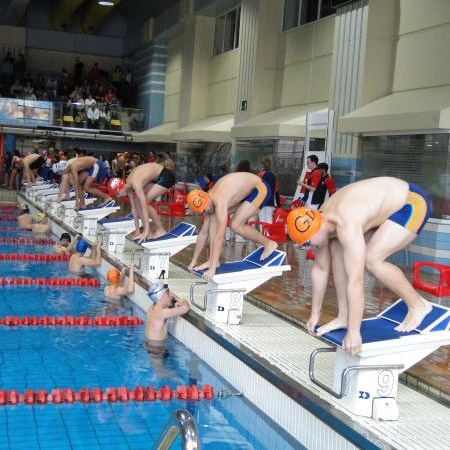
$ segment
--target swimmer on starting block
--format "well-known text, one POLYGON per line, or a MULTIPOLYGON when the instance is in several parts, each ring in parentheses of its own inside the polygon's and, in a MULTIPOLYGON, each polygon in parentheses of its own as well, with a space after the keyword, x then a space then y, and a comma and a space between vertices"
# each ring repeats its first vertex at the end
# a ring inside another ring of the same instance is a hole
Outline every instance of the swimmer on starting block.
POLYGON ((189 193, 187 199, 189 208, 194 212, 203 213, 204 217, 204 222, 197 239, 193 257, 188 269, 198 271, 207 269, 203 274, 203 278, 208 281, 212 279, 219 264, 219 260, 225 240, 225 235, 229 214, 233 214, 230 226, 233 231, 245 238, 264 246, 264 250, 261 256, 261 260, 266 259, 277 247, 277 243, 269 239, 247 223, 250 218, 258 213, 272 198, 274 194, 264 180, 254 174, 246 172, 234 172, 226 175, 219 179, 212 189, 207 193, 199 189, 194 190, 189 193), (209 260, 197 267, 197 261, 209 238, 211 248, 209 260))
POLYGON ((126 274, 126 270, 125 266, 119 273, 119 270, 115 268, 111 268, 107 273, 107 279, 109 284, 105 287, 104 291, 104 295, 106 299, 118 300, 123 296, 133 293, 135 288, 134 283, 134 265, 132 264, 129 269, 129 275, 128 282, 124 285, 124 281, 126 274))
POLYGON ((295 209, 289 214, 287 222, 290 237, 301 245, 311 246, 316 254, 311 274, 312 288, 312 310, 307 326, 309 333, 320 336, 335 329, 346 328, 347 332, 342 344, 344 350, 353 355, 360 354, 362 343, 360 331, 365 301, 364 282, 365 268, 385 286, 404 300, 408 308, 407 316, 395 329, 400 332, 406 332, 415 329, 432 309, 432 305, 416 292, 401 270, 396 266, 386 261, 389 256, 411 244, 426 223, 431 214, 431 204, 427 195, 418 187, 396 178, 388 177, 377 177, 353 183, 339 190, 317 211, 302 207, 295 209), (329 278, 331 265, 338 301, 338 317, 314 331, 319 321, 322 304, 329 278))
POLYGON ((174 185, 176 180, 174 175, 171 171, 156 163, 148 163, 136 167, 131 172, 127 178, 125 186, 118 191, 117 196, 122 197, 128 195, 136 228, 131 237, 140 243, 148 239, 154 239, 163 236, 166 232, 156 210, 149 202, 164 194, 174 185), (149 220, 151 218, 156 229, 151 234, 149 220), (139 220, 141 220, 144 229, 141 231, 139 225, 139 220))
POLYGON ((190 308, 189 302, 170 292, 168 285, 161 283, 155 283, 150 286, 148 293, 149 298, 154 303, 148 309, 146 317, 146 328, 145 332, 146 340, 145 346, 148 351, 153 354, 160 355, 166 350, 167 326, 166 322, 168 319, 182 315, 188 312, 190 308))

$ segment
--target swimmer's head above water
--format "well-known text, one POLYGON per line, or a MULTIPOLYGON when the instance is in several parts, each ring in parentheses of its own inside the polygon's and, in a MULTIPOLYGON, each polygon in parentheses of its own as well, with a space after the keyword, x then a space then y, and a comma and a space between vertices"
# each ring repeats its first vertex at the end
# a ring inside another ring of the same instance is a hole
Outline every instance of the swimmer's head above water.
POLYGON ((115 285, 119 283, 120 279, 120 274, 119 270, 115 268, 111 268, 107 273, 107 279, 109 284, 111 285, 115 285))
POLYGON ((149 298, 154 302, 156 302, 161 299, 162 296, 169 291, 169 288, 167 284, 159 283, 154 283, 149 287, 148 294, 149 298))

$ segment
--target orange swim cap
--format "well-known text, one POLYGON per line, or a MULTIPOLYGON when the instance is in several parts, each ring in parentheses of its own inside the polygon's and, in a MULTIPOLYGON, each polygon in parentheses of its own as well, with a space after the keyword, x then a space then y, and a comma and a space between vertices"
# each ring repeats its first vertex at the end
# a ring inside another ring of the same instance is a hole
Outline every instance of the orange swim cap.
POLYGON ((107 279, 110 285, 118 284, 120 280, 120 274, 119 270, 115 268, 111 268, 107 273, 107 279))
POLYGON ((300 207, 292 210, 287 217, 287 223, 288 233, 291 239, 301 245, 309 240, 319 231, 322 221, 322 213, 316 210, 304 207, 300 207))
POLYGON ((208 193, 203 191, 200 189, 195 189, 188 193, 187 198, 187 204, 191 211, 198 213, 203 213, 206 207, 210 200, 210 197, 208 193))

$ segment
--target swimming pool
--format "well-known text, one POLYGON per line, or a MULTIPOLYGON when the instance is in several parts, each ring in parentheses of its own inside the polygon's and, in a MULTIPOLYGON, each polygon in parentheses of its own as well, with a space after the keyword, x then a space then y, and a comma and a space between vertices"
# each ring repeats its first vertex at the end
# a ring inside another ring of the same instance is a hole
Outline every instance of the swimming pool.
MULTIPOLYGON (((280 449, 303 448, 295 441, 243 397, 233 396, 211 400, 189 401, 176 399, 168 401, 140 402, 136 401, 88 403, 7 404, 0 407, 0 449, 12 448, 149 449, 174 410, 181 408, 188 409, 196 418, 203 449, 280 449)), ((173 390, 179 385, 211 385, 216 389, 225 389, 232 392, 233 388, 192 352, 177 340, 170 338, 168 344, 169 355, 166 359, 151 358, 142 345, 144 341, 144 325, 111 327, 0 325, 0 388, 7 391, 16 390, 21 393, 29 389, 44 389, 48 392, 56 388, 70 388, 77 392, 85 387, 90 389, 97 387, 104 391, 111 387, 162 386, 167 385, 173 390)), ((131 304, 113 305, 103 302, 102 289, 96 287, 14 286, 0 286, 0 316, 58 316, 139 315, 143 318, 143 313, 131 304)), ((0 276, 68 277, 67 263, 57 262, 0 261, 0 276)), ((27 244, 2 245, 0 253, 51 252, 51 245, 32 248, 27 244)), ((8 236, 27 236, 27 232, 8 231, 8 236)))

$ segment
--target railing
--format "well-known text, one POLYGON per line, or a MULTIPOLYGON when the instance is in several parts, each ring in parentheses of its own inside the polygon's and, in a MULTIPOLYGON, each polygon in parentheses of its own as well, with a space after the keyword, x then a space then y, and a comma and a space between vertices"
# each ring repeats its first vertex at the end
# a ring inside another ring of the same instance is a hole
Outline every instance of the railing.
POLYGON ((143 114, 140 109, 124 108, 101 103, 94 105, 88 105, 66 102, 57 102, 8 98, 0 98, 0 126, 14 126, 35 128, 44 127, 62 127, 82 129, 122 131, 127 132, 134 131, 139 132, 146 128, 143 114))
POLYGON ((168 450, 179 434, 181 434, 182 444, 182 450, 200 450, 200 442, 197 428, 194 417, 187 410, 179 409, 174 412, 171 418, 153 447, 153 450, 168 450))

